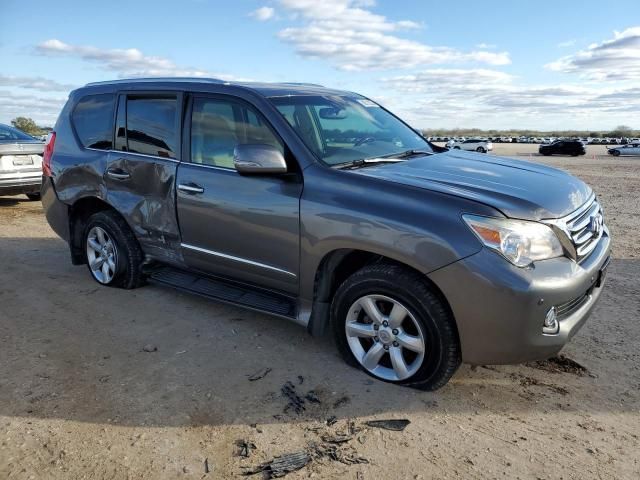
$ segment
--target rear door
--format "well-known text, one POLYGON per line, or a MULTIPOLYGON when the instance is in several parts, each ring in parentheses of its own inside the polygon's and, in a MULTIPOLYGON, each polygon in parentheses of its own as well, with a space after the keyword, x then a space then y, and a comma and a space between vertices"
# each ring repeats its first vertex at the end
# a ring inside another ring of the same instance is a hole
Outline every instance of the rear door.
POLYGON ((178 169, 177 209, 182 238, 182 253, 185 260, 191 267, 209 273, 289 293, 297 293, 299 260, 299 207, 302 190, 302 177, 297 164, 279 137, 260 113, 252 106, 239 98, 224 95, 214 96, 193 96, 187 116, 184 141, 188 158, 184 158, 178 169), (241 175, 234 168, 233 153, 235 146, 241 144, 269 144, 277 147, 285 154, 290 172, 282 175, 241 175))
POLYGON ((166 261, 174 261, 179 247, 179 231, 176 219, 175 190, 175 180, 180 154, 182 94, 174 92, 127 92, 119 94, 116 120, 115 149, 109 152, 104 173, 108 202, 121 212, 141 242, 145 253, 166 261))

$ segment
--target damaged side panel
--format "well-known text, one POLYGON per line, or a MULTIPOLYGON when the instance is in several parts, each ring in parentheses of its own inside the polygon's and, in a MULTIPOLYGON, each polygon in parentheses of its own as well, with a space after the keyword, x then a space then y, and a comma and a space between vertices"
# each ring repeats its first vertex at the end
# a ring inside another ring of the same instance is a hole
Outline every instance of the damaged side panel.
POLYGON ((107 202, 116 208, 125 218, 134 231, 145 253, 153 257, 174 263, 180 261, 180 234, 176 217, 176 208, 175 179, 178 162, 170 159, 163 159, 130 153, 113 151, 109 153, 107 171, 105 175, 105 182, 107 186, 107 202), (108 172, 123 173, 127 178, 112 177, 108 172))

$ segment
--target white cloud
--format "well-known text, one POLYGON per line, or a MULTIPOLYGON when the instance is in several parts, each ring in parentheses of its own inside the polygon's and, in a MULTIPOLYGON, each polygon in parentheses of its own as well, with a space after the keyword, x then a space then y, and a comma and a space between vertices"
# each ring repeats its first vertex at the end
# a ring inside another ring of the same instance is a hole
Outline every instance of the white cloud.
POLYGON ((394 21, 368 10, 374 3, 370 1, 340 0, 280 0, 280 5, 302 21, 302 25, 283 29, 278 34, 279 38, 293 46, 298 54, 304 57, 326 59, 341 70, 352 71, 409 68, 422 65, 464 62, 481 63, 492 65, 504 65, 510 63, 509 53, 505 52, 491 52, 481 51, 463 52, 453 48, 432 46, 413 40, 398 36, 398 32, 420 28, 421 24, 413 20, 394 21))
POLYGON ((494 49, 496 48, 496 44, 479 43, 475 45, 476 48, 481 49, 494 49))
POLYGON ((16 94, 11 92, 0 90, 0 119, 7 124, 12 119, 18 116, 25 116, 33 118, 38 124, 45 125, 53 125, 67 98, 52 98, 33 95, 16 94))
POLYGON ((248 15, 260 21, 266 21, 273 18, 275 14, 274 8, 264 6, 255 10, 248 15))
POLYGON ((16 87, 26 89, 38 90, 46 92, 67 92, 75 88, 74 85, 68 84, 64 84, 48 79, 41 77, 31 77, 6 75, 0 74, 0 86, 5 87, 16 87))
POLYGON ((70 45, 56 39, 51 39, 36 45, 36 52, 42 55, 51 56, 64 56, 73 57, 96 64, 106 70, 114 72, 121 77, 172 77, 176 76, 183 77, 212 77, 224 80, 238 80, 230 75, 211 72, 195 68, 190 68, 178 66, 172 61, 163 57, 146 55, 137 48, 121 49, 101 49, 91 46, 70 45))
POLYGON ((577 74, 590 80, 599 81, 621 81, 640 80, 640 26, 635 26, 620 32, 614 32, 614 38, 600 43, 590 45, 586 50, 582 50, 572 55, 566 56, 545 66, 550 70, 559 72, 577 74))
POLYGON ((383 89, 387 97, 384 101, 416 127, 450 128, 459 127, 503 128, 525 127, 551 129, 582 128, 612 128, 624 119, 624 123, 640 124, 640 87, 589 86, 569 84, 563 85, 531 85, 523 83, 518 77, 503 72, 487 69, 429 69, 414 74, 394 76, 382 79, 383 89))

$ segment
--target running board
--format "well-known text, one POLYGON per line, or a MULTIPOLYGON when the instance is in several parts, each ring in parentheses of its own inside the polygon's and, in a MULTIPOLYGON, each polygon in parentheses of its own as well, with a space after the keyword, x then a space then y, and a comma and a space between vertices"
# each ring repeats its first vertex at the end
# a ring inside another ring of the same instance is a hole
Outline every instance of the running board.
POLYGON ((291 319, 296 319, 296 303, 294 299, 285 295, 218 278, 204 276, 169 267, 164 267, 153 272, 149 278, 149 282, 168 286, 217 301, 235 305, 266 313, 291 319))

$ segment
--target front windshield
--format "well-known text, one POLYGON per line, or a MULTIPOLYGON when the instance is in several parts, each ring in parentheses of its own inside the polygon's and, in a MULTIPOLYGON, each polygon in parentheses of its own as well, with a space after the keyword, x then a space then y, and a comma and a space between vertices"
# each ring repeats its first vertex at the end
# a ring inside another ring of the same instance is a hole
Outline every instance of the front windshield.
POLYGON ((433 152, 427 141, 398 119, 370 100, 355 96, 312 96, 300 95, 295 96, 271 97, 271 101, 300 136, 307 146, 316 156, 329 165, 336 165, 359 160, 399 155, 410 150, 433 152))

